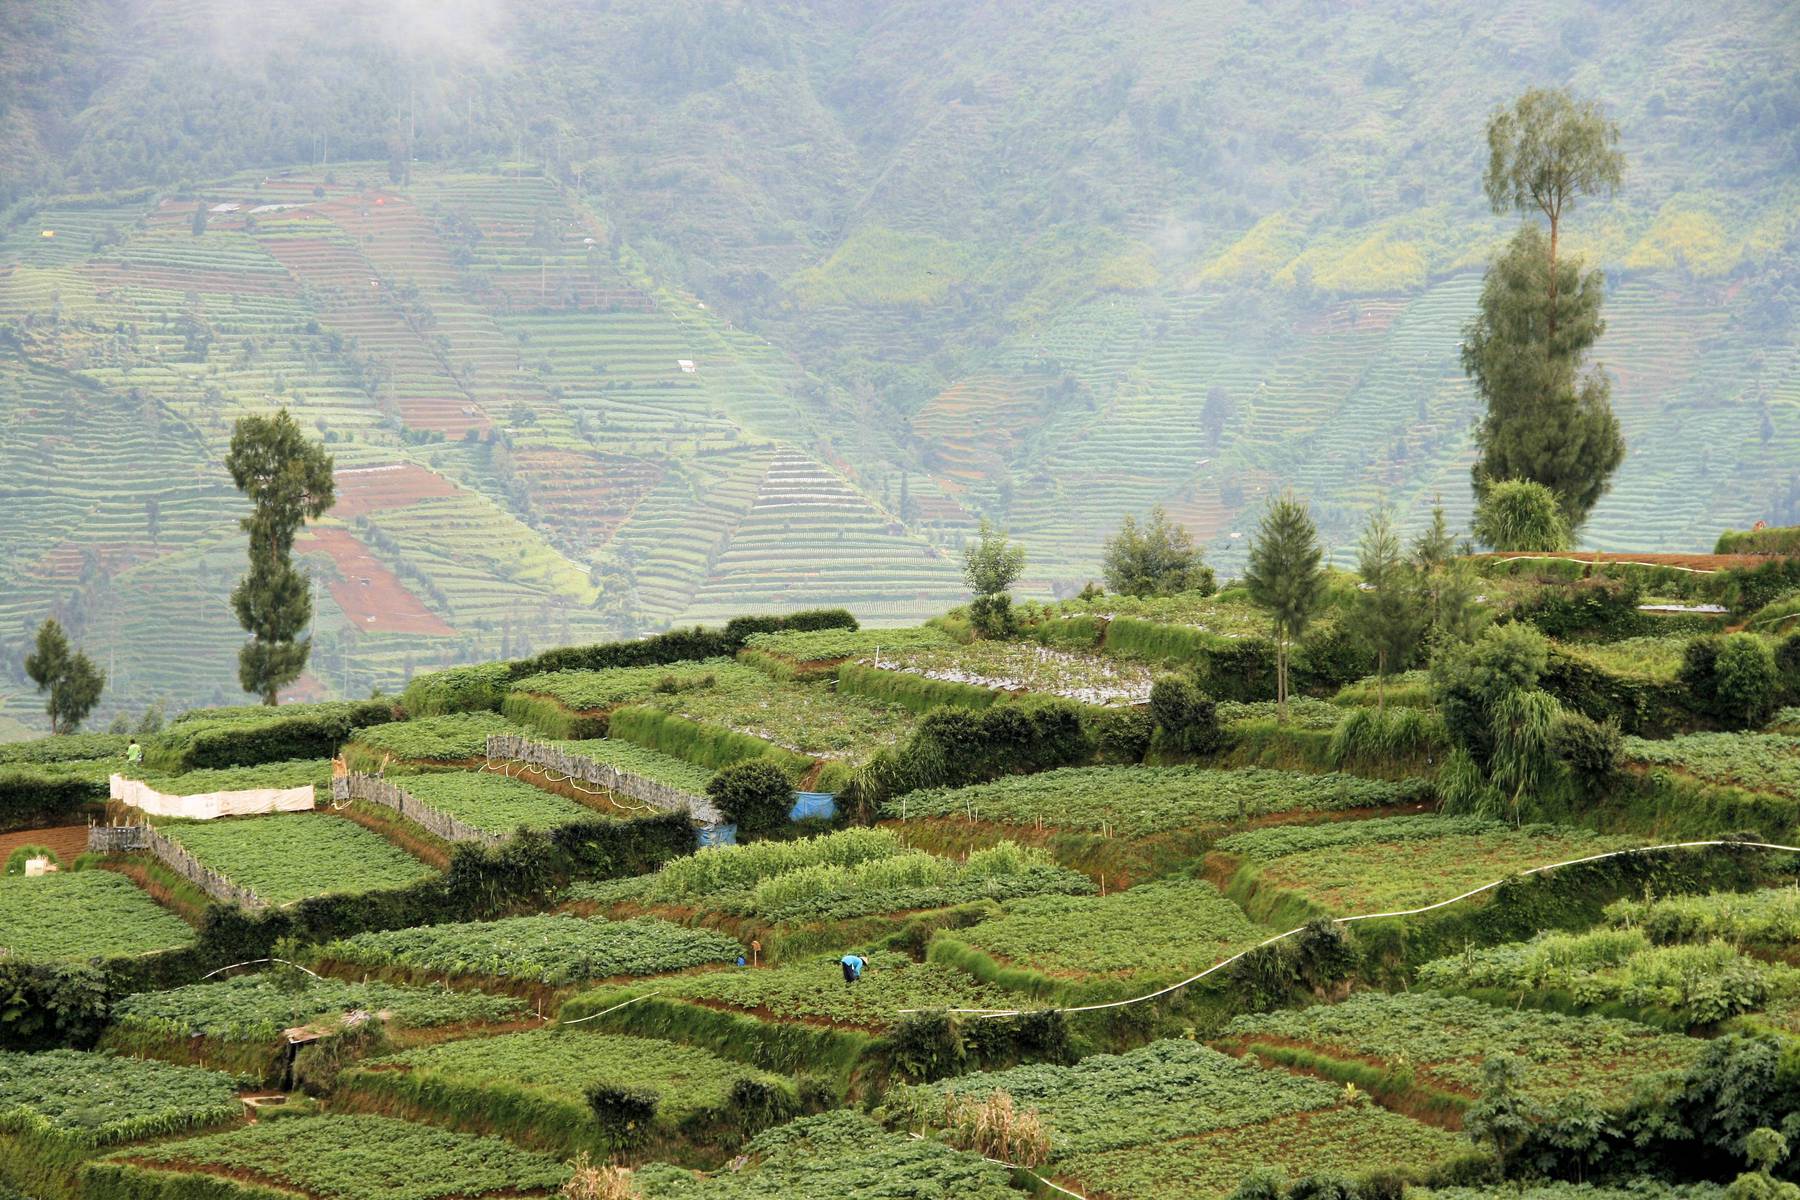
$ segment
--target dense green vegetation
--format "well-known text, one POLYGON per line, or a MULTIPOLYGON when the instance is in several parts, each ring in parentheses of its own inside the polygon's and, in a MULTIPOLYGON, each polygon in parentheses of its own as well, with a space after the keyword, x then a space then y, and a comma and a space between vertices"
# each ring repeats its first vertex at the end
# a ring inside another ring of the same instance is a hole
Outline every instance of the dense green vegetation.
POLYGON ((509 834, 521 826, 542 830, 594 817, 594 810, 575 801, 500 774, 485 771, 437 773, 407 778, 403 789, 425 805, 473 827, 495 834, 509 834))
POLYGON ((231 1121, 242 1113, 231 1078, 222 1074, 161 1063, 68 1051, 50 1051, 30 1055, 0 1052, 0 1133, 36 1135, 80 1146, 94 1147, 231 1121))
POLYGON ((38 961, 77 961, 147 953, 184 945, 193 938, 193 930, 173 913, 159 905, 127 879, 113 872, 95 869, 37 877, 0 876, 0 945, 8 957, 38 961))
POLYGON ((320 1021, 332 1022, 356 1010, 381 1014, 394 1028, 421 1029, 472 1022, 500 1022, 521 1016, 525 1006, 514 998, 438 988, 396 986, 376 981, 356 983, 293 972, 278 978, 267 973, 236 976, 213 982, 127 996, 116 1005, 113 1014, 119 1032, 126 1037, 204 1037, 213 1039, 273 1041, 284 1029, 320 1021))
POLYGON ((169 825, 164 832, 203 864, 270 904, 283 904, 311 896, 403 887, 433 874, 429 867, 347 820, 315 813, 290 813, 169 825))

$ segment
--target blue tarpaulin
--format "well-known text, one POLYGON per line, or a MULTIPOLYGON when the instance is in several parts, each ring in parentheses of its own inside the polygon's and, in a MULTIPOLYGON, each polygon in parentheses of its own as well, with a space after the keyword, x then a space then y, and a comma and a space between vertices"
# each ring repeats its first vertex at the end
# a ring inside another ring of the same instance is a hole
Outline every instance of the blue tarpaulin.
POLYGON ((702 826, 697 829, 697 846, 701 848, 709 846, 732 845, 736 843, 737 826, 733 824, 720 824, 708 826, 702 826))
POLYGON ((790 811, 790 819, 795 821, 814 818, 831 819, 835 817, 835 793, 796 792, 794 804, 790 811))

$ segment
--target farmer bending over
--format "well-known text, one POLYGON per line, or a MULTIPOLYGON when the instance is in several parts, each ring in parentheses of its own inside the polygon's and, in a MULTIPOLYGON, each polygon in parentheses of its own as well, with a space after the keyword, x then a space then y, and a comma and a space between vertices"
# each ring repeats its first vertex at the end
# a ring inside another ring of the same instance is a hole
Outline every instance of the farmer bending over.
POLYGON ((840 960, 846 984, 853 984, 859 980, 867 963, 863 958, 854 954, 846 954, 840 960))

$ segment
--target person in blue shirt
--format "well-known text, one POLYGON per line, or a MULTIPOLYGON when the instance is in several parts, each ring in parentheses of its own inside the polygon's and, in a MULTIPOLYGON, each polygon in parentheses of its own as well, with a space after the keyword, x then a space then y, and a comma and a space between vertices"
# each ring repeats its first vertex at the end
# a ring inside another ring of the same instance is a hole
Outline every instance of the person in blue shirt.
POLYGON ((866 961, 860 956, 853 954, 846 954, 840 960, 846 984, 853 984, 859 980, 866 965, 866 961))

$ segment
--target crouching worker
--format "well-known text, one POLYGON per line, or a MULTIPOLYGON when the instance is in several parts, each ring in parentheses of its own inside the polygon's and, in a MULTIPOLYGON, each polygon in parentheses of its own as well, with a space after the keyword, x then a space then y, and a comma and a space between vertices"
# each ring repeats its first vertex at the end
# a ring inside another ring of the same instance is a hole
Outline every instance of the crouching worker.
POLYGON ((853 984, 859 980, 866 965, 865 959, 855 954, 846 954, 840 960, 846 984, 853 984))

